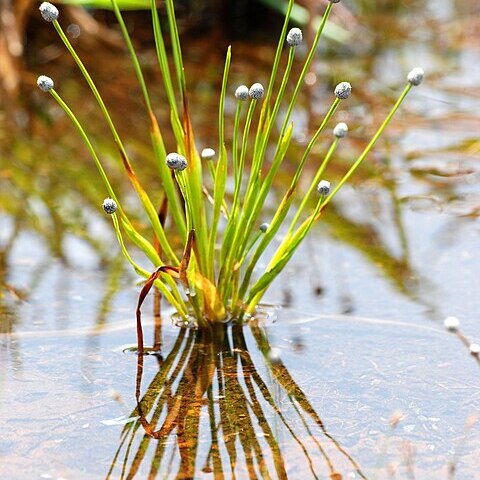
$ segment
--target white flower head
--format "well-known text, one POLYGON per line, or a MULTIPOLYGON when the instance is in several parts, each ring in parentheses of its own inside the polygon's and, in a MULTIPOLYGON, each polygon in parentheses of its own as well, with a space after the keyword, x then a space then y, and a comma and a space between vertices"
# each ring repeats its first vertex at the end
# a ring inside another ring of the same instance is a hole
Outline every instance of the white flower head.
POLYGON ((166 158, 166 160, 167 166, 173 170, 177 171, 181 171, 186 169, 187 167, 187 161, 185 157, 175 152, 171 153, 169 153, 166 158))
POLYGON ((54 88, 54 84, 53 80, 49 77, 44 75, 40 75, 37 80, 37 86, 44 92, 48 92, 52 89, 54 88))
POLYGON ((249 92, 250 99, 251 98, 257 100, 261 99, 263 97, 264 93, 264 87, 259 83, 255 83, 250 87, 249 92))
POLYGON ((334 135, 338 138, 343 138, 347 136, 348 132, 348 126, 346 123, 342 122, 340 122, 334 127, 333 131, 334 135))
POLYGON ((268 354, 268 358, 272 364, 277 364, 281 362, 281 350, 277 347, 273 347, 269 350, 268 354))
POLYGON ((240 85, 236 90, 235 92, 235 96, 237 100, 244 101, 248 99, 249 95, 249 91, 248 87, 244 85, 240 85))
POLYGON ((303 39, 303 35, 301 30, 298 28, 292 28, 288 33, 286 38, 287 44, 291 47, 295 47, 301 44, 303 39))
POLYGON ((270 223, 262 223, 259 228, 262 233, 265 233, 268 229, 270 225, 268 224, 270 223))
POLYGON ((421 84, 422 83, 424 79, 425 73, 423 69, 419 67, 416 67, 409 72, 407 78, 408 82, 413 86, 417 86, 421 84))
POLYGON ((109 198, 106 198, 103 202, 102 206, 105 212, 110 215, 116 212, 117 208, 118 208, 116 203, 113 199, 109 198))
POLYGON ((349 97, 351 93, 352 89, 351 84, 348 82, 340 82, 335 88, 334 93, 337 98, 341 99, 345 99, 349 97))
POLYGON ((472 355, 477 356, 480 354, 480 345, 476 343, 471 343, 469 347, 469 350, 472 355))
POLYGON ((317 190, 321 196, 322 195, 327 196, 330 192, 330 182, 326 180, 321 180, 318 185, 317 188, 317 190))
POLYGON ((57 8, 52 4, 48 2, 44 2, 40 5, 39 9, 42 16, 44 20, 48 21, 46 22, 51 22, 58 19, 59 15, 59 12, 57 8))
POLYGON ((210 148, 204 148, 201 153, 201 158, 205 160, 212 160, 215 156, 216 153, 214 149, 210 148))
POLYGON ((458 318, 453 316, 450 316, 444 319, 444 327, 448 330, 453 332, 457 331, 460 325, 460 322, 458 318))

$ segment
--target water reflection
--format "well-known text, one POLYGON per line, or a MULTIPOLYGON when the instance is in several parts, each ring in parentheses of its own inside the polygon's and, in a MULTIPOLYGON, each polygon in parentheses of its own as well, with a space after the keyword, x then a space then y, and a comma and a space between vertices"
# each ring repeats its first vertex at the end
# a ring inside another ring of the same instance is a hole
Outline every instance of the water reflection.
POLYGON ((247 478, 288 478, 294 470, 296 475, 309 472, 314 479, 328 473, 330 479, 343 479, 340 471, 346 467, 360 478, 367 478, 356 461, 328 431, 311 403, 270 344, 265 329, 256 321, 249 326, 248 336, 253 344, 248 346, 245 332, 248 327, 222 325, 211 331, 181 330, 172 348, 164 358, 159 350, 146 359, 158 363, 158 368, 145 393, 141 394, 141 385, 143 370, 143 357, 139 356, 137 380, 137 408, 131 412, 130 418, 138 420, 126 424, 122 432, 120 444, 106 478, 132 478, 149 470, 148 478, 155 478, 159 472, 186 479, 197 478, 200 473, 213 473, 214 478, 247 478), (249 351, 249 347, 260 351, 264 360, 258 367, 249 351))

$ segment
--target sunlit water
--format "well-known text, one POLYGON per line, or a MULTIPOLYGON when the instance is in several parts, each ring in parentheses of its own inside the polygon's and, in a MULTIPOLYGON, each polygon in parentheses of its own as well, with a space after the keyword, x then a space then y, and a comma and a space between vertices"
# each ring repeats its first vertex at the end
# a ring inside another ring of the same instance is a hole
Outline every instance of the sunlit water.
MULTIPOLYGON (((443 329, 443 319, 451 314, 460 318, 462 330, 470 342, 480 342, 478 273, 480 269, 479 224, 478 110, 480 106, 478 45, 473 44, 472 18, 479 10, 443 1, 433 12, 422 6, 412 38, 376 45, 377 56, 365 74, 360 66, 368 57, 357 56, 357 83, 364 79, 366 92, 383 91, 381 85, 393 85, 409 66, 423 64, 430 75, 426 84, 414 92, 384 145, 371 157, 377 171, 342 191, 334 208, 316 228, 265 300, 284 307, 260 329, 264 344, 245 326, 243 346, 231 335, 230 343, 209 351, 188 332, 179 351, 188 344, 196 347, 182 360, 174 348, 179 334, 165 310, 161 357, 185 366, 169 376, 172 390, 168 411, 173 413, 183 380, 192 392, 197 382, 184 372, 201 372, 199 396, 186 399, 184 417, 193 423, 178 424, 160 439, 149 439, 137 420, 135 396, 136 355, 123 350, 135 343, 134 312, 139 286, 123 261, 99 262, 118 254, 110 231, 94 215, 95 193, 85 188, 65 196, 72 178, 86 186, 90 183, 71 172, 63 182, 52 180, 52 196, 41 179, 53 177, 43 170, 27 204, 20 203, 29 172, 40 168, 24 145, 15 147, 16 157, 2 145, 2 171, 27 171, 1 192, 0 238, 2 265, 0 369, 0 461, 2 478, 104 479, 108 478, 213 478, 213 470, 231 478, 233 469, 238 477, 328 478, 334 471, 346 478, 447 478, 448 463, 457 463, 456 479, 473 479, 479 476, 480 427, 473 420, 480 410, 479 364, 459 338, 443 329), (57 206, 56 193, 70 201, 64 208, 73 212, 80 197, 92 238, 101 239, 103 245, 95 249, 75 234, 64 234, 62 248, 56 249, 51 221, 41 229, 31 211, 46 219, 57 206), (258 375, 252 391, 247 380, 254 366, 258 375), (15 218, 24 220, 15 234, 15 218), (222 389, 221 379, 235 381, 222 389), (64 253, 65 263, 57 259, 58 250, 64 253), (427 26, 421 22, 438 19, 427 26)), ((146 358, 141 394, 159 395, 165 383, 148 388, 165 364, 152 355, 146 358)), ((364 142, 361 119, 367 114, 356 104, 349 116, 354 141, 364 142)), ((152 342, 153 318, 147 306, 144 316, 147 344, 152 342)), ((159 410, 158 428, 168 420, 167 410, 159 410)), ((365 116, 366 128, 379 120, 365 116)), ((410 17, 398 16, 399 25, 410 17)))

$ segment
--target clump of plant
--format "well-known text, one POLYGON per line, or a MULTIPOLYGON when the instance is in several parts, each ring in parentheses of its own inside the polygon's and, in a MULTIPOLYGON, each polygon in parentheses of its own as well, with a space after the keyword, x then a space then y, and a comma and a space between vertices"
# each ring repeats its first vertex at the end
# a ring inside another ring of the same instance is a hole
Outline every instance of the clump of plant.
POLYGON ((40 11, 44 19, 51 22, 80 69, 102 111, 118 148, 122 164, 142 204, 152 228, 153 239, 149 240, 134 227, 113 188, 84 127, 54 88, 53 80, 41 75, 38 80, 39 89, 50 93, 71 119, 89 150, 104 183, 108 196, 103 205, 105 212, 111 215, 117 238, 123 253, 138 274, 148 280, 140 295, 139 307, 152 286, 157 287, 184 322, 206 327, 216 322, 230 320, 240 321, 252 314, 269 287, 288 262, 329 203, 362 163, 411 89, 423 81, 423 69, 416 68, 409 72, 405 88, 369 143, 334 188, 324 179, 325 171, 341 140, 348 132, 347 124, 340 123, 333 129, 332 142, 321 162, 310 157, 313 148, 340 104, 351 95, 351 84, 342 81, 334 90, 330 108, 307 145, 288 188, 269 223, 264 223, 262 208, 291 143, 293 127, 291 117, 306 75, 309 70, 325 25, 336 0, 329 2, 294 87, 293 94, 285 99, 285 91, 290 78, 297 47, 303 41, 301 29, 288 27, 294 0, 289 1, 267 88, 259 83, 233 88, 228 83, 232 52, 230 46, 227 51, 218 108, 218 144, 216 152, 211 148, 198 152, 190 118, 185 76, 173 0, 165 0, 174 68, 171 72, 155 0, 151 0, 151 15, 157 55, 170 110, 171 126, 176 143, 167 147, 157 121, 139 62, 116 0, 110 0, 123 34, 139 82, 150 123, 151 143, 162 185, 162 201, 156 206, 135 174, 127 152, 98 89, 58 22, 58 10, 51 3, 43 2, 40 11), (232 89, 236 100, 232 139, 225 139, 224 100, 232 89), (136 263, 128 253, 125 238, 143 251, 155 269, 153 274, 136 263), (286 231, 264 270, 257 275, 256 268, 260 259, 281 228, 286 231), (298 184, 308 159, 314 162, 316 170, 307 192, 298 193, 298 184), (285 50, 288 58, 278 89, 274 89, 279 71, 281 57, 285 50), (281 115, 281 126, 275 143, 270 139, 281 115), (233 177, 233 193, 229 197, 226 186, 229 175, 233 177), (295 215, 286 217, 293 205, 299 203, 295 215), (256 114, 258 124, 255 132, 251 125, 256 114), (273 154, 267 156, 267 150, 272 142, 273 154), (280 113, 282 104, 286 113, 280 113))

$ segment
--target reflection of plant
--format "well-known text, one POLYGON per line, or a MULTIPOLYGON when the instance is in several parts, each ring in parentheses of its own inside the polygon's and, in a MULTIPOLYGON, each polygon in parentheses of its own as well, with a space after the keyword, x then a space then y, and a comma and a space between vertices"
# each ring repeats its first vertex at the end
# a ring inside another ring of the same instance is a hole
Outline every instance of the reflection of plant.
POLYGON ((409 75, 407 84, 391 111, 370 142, 330 194, 328 181, 321 183, 313 211, 304 216, 307 199, 314 197, 316 186, 346 129, 336 136, 312 180, 309 188, 283 239, 260 278, 252 282, 254 269, 286 220, 295 196, 302 172, 313 147, 342 100, 350 96, 351 88, 349 82, 342 82, 336 87, 334 101, 306 148, 292 180, 269 225, 258 228, 267 196, 289 148, 293 130, 291 115, 332 7, 333 0, 329 2, 292 94, 286 101, 287 106, 269 168, 265 163, 271 136, 278 119, 294 60, 296 48, 303 37, 298 28, 286 34, 294 0, 289 2, 267 90, 257 83, 248 90, 245 86, 236 91, 236 110, 230 155, 226 146, 224 112, 231 59, 231 48, 227 52, 218 111, 219 153, 216 167, 208 160, 213 192, 211 196, 204 184, 202 160, 197 151, 190 117, 181 49, 172 0, 167 0, 166 5, 173 55, 174 75, 171 74, 155 1, 151 1, 153 25, 158 58, 171 113, 171 126, 179 153, 168 153, 155 116, 140 65, 116 0, 110 0, 128 46, 150 120, 151 141, 164 191, 164 199, 158 212, 135 174, 127 151, 117 132, 106 106, 96 86, 58 22, 58 9, 45 1, 40 8, 43 17, 52 23, 83 74, 99 105, 118 147, 123 165, 150 221, 155 238, 153 244, 138 232, 116 196, 101 162, 85 130, 73 112, 54 89, 52 80, 44 76, 39 77, 38 84, 42 90, 50 92, 75 125, 93 157, 107 191, 113 202, 109 209, 123 253, 141 276, 149 277, 148 272, 138 266, 128 253, 123 240, 124 234, 143 251, 157 269, 151 279, 186 322, 193 316, 200 327, 230 317, 241 320, 245 313, 251 314, 269 286, 290 260, 298 247, 330 201, 363 162, 413 85, 417 85, 423 80, 423 71, 415 68, 409 75), (289 47, 287 64, 274 100, 274 88, 285 40, 289 47), (256 104, 265 95, 251 149, 248 145, 256 104), (233 177, 233 200, 229 205, 225 196, 230 157, 233 177), (242 134, 241 124, 243 104, 249 95, 250 101, 242 134), (251 156, 250 173, 245 175, 247 154, 251 156), (180 280, 185 292, 186 298, 173 278, 180 280), (178 243, 185 246, 183 256, 179 255, 178 243))
POLYGON ((335 465, 337 456, 347 462, 358 474, 360 478, 366 478, 355 461, 329 433, 302 390, 295 382, 282 362, 273 358, 266 334, 262 327, 252 324, 251 331, 256 350, 263 354, 269 373, 266 378, 261 374, 248 350, 246 332, 241 326, 220 326, 212 331, 182 329, 169 354, 162 360, 158 353, 159 369, 144 395, 139 394, 143 368, 143 357, 139 355, 139 367, 137 381, 137 408, 131 413, 131 417, 140 417, 137 421, 126 425, 122 433, 121 442, 106 478, 114 478, 117 464, 121 463, 122 477, 133 478, 145 462, 150 464, 150 478, 155 478, 160 471, 168 472, 173 476, 172 465, 177 465, 175 457, 178 448, 179 461, 177 478, 194 478, 198 468, 211 472, 217 477, 253 474, 260 471, 262 478, 287 478, 290 467, 286 453, 293 444, 297 446, 314 478, 319 478, 321 470, 326 469, 331 478, 340 478, 335 465), (273 378, 289 405, 280 405, 267 378, 273 378), (209 442, 209 448, 200 448, 203 441, 209 442), (145 435, 138 435, 142 425, 145 431, 145 435))

